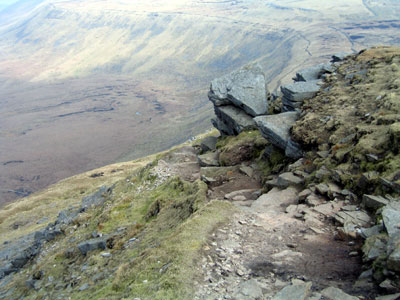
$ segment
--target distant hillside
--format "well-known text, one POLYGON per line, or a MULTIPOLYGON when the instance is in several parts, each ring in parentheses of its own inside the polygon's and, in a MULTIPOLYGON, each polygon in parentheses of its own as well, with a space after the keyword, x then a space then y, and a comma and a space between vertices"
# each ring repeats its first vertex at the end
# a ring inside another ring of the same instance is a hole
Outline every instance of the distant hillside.
POLYGON ((265 77, 259 65, 247 66, 212 81, 208 95, 215 108, 214 123, 218 129, 199 136, 194 140, 159 153, 129 162, 113 164, 65 179, 43 190, 0 209, 0 299, 92 299, 193 300, 225 299, 246 300, 336 299, 363 300, 397 300, 400 292, 400 151, 400 47, 375 47, 350 55, 339 54, 332 57, 332 62, 298 70, 292 83, 281 86, 282 96, 275 98, 265 92, 265 77))
POLYGON ((136 158, 164 149, 188 139, 210 127, 211 107, 204 96, 211 79, 254 61, 259 62, 265 71, 269 89, 274 90, 282 83, 289 81, 294 71, 305 66, 327 61, 332 54, 341 51, 352 52, 377 43, 394 44, 400 42, 398 4, 394 1, 361 1, 357 0, 321 1, 314 0, 292 1, 265 1, 257 0, 235 1, 127 1, 89 1, 28 0, 18 2, 0 14, 0 146, 0 202, 6 202, 38 190, 65 177, 113 162, 136 158))

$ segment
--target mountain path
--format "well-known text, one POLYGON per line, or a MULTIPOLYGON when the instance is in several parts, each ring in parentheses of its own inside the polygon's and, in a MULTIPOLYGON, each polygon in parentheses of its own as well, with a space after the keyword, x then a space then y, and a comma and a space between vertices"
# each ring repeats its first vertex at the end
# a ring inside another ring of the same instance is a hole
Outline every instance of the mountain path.
MULTIPOLYGON (((238 208, 228 224, 215 230, 203 250, 204 256, 197 266, 199 275, 195 283, 196 289, 195 299, 270 299, 280 290, 295 280, 312 281, 314 293, 328 286, 334 286, 348 292, 361 291, 365 288, 365 283, 355 283, 361 271, 361 257, 357 254, 362 244, 356 241, 347 241, 335 239, 335 227, 331 220, 324 215, 308 208, 307 215, 311 217, 306 220, 299 219, 298 208, 306 209, 304 205, 298 205, 299 188, 291 187, 282 190, 275 188, 260 196, 262 186, 257 179, 238 172, 233 172, 229 178, 221 183, 209 184, 208 197, 210 201, 216 199, 230 201, 238 208)), ((168 162, 176 175, 181 175, 188 180, 198 179, 201 169, 194 160, 194 150, 187 148, 178 151, 179 155, 174 154, 168 162)), ((328 209, 333 211, 336 206, 332 204, 328 209)))

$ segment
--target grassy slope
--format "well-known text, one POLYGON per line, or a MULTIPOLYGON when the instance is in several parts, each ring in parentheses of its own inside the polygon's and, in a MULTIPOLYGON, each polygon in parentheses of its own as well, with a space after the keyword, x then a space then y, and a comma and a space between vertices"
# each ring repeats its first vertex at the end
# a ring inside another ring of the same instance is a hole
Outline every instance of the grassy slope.
POLYGON ((61 293, 66 293, 73 299, 129 299, 137 297, 144 299, 188 299, 193 291, 193 281, 196 277, 196 265, 211 232, 219 225, 229 220, 229 216, 234 212, 234 208, 227 202, 207 200, 207 187, 201 180, 191 183, 183 181, 177 177, 162 180, 153 173, 152 169, 165 154, 160 154, 133 162, 113 165, 72 177, 52 186, 46 190, 9 205, 0 212, 1 220, 1 241, 24 235, 40 228, 34 222, 46 215, 52 220, 56 217, 59 210, 79 203, 83 196, 96 190, 98 186, 115 184, 112 197, 104 206, 84 213, 72 224, 65 229, 65 235, 45 245, 39 258, 14 277, 12 283, 6 287, 16 297, 25 296, 31 299, 40 299, 44 296, 55 297, 61 293), (66 250, 75 248, 80 241, 88 239, 93 231, 113 235, 110 259, 101 257, 99 251, 94 251, 84 257, 75 250, 73 254, 66 255, 66 250), (53 278, 52 283, 37 292, 26 288, 25 281, 40 270, 43 274, 43 285, 49 277, 53 278), (30 221, 15 231, 10 231, 10 226, 20 218, 30 221), (77 289, 85 283, 89 283, 90 289, 81 292, 77 289), (104 176, 93 178, 88 176, 104 171, 104 176), (99 273, 104 274, 95 283, 93 278, 99 273), (137 237, 137 242, 129 243, 129 238, 137 237), (73 287, 60 291, 67 285, 72 283, 73 287))

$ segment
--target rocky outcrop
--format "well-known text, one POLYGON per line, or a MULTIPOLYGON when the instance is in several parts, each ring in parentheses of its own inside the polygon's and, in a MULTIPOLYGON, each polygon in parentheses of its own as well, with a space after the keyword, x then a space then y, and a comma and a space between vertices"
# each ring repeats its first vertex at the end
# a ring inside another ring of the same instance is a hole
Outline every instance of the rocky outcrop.
POLYGON ((232 105, 225 106, 215 106, 215 113, 218 119, 214 124, 221 132, 222 134, 229 135, 236 135, 245 130, 256 129, 256 125, 252 117, 244 112, 244 111, 232 105))
POLYGON ((307 82, 312 81, 318 81, 323 75, 327 73, 332 73, 334 70, 334 66, 333 68, 331 64, 318 64, 320 65, 313 66, 302 70, 297 72, 295 77, 292 79, 297 82, 303 81, 307 82))
POLYGON ((290 135, 290 129, 295 123, 298 118, 298 112, 286 112, 279 114, 275 115, 261 116, 254 119, 260 130, 263 136, 268 140, 275 146, 285 151, 288 156, 292 158, 298 158, 302 156, 301 149, 291 140, 290 135))
POLYGON ((266 87, 265 76, 260 66, 258 65, 249 65, 222 77, 212 80, 209 95, 209 99, 213 102, 215 106, 220 106, 232 104, 244 110, 249 115, 254 117, 260 115, 266 114, 268 110, 268 103, 266 97, 268 92, 266 87))
POLYGON ((292 111, 298 109, 300 109, 305 99, 309 99, 314 97, 318 92, 320 90, 320 86, 318 85, 318 81, 311 81, 307 82, 303 81, 299 81, 294 83, 282 86, 281 89, 283 95, 282 99, 283 111, 292 111))
POLYGON ((222 77, 216 79, 211 82, 210 89, 208 96, 211 102, 214 104, 215 112, 217 119, 213 120, 213 124, 223 135, 236 135, 245 130, 255 128, 255 123, 253 117, 266 114, 268 110, 268 102, 267 97, 268 91, 266 87, 265 76, 259 65, 249 65, 222 77))
MULTIPOLYGON (((4 245, 0 251, 0 279, 23 268, 28 262, 37 256, 40 252, 43 244, 55 240, 58 236, 63 235, 64 227, 73 223, 80 213, 85 211, 89 208, 96 207, 103 205, 106 200, 108 195, 112 192, 113 187, 102 186, 94 193, 82 199, 82 203, 80 207, 71 207, 60 212, 55 222, 49 223, 46 227, 31 234, 29 234, 4 245)), ((93 246, 92 243, 83 243, 81 252, 85 252, 92 250, 93 246), (90 245, 85 248, 86 244, 90 245)))

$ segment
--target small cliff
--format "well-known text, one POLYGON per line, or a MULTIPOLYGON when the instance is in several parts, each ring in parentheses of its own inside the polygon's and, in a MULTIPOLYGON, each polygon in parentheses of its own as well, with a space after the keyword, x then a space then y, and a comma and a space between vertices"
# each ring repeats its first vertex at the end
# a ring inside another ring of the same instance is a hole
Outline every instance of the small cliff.
POLYGON ((109 166, 67 179, 41 192, 7 206, 0 212, 0 299, 315 299, 397 299, 400 295, 400 227, 399 125, 400 121, 400 52, 398 48, 378 47, 350 55, 336 55, 331 62, 300 71, 295 75, 293 83, 283 86, 277 95, 268 92, 263 71, 258 65, 250 65, 212 81, 208 96, 215 109, 215 117, 212 122, 216 128, 195 140, 154 156, 131 162, 109 166))

